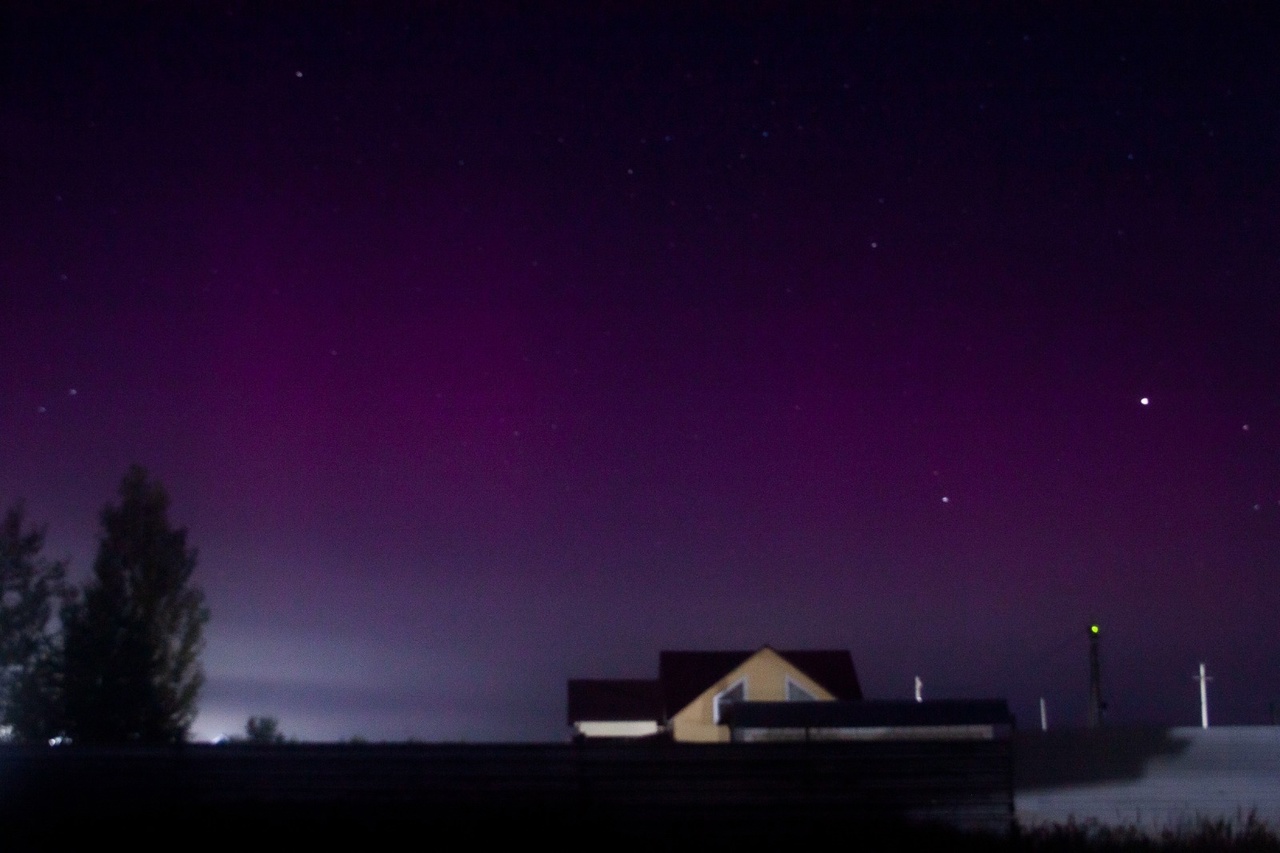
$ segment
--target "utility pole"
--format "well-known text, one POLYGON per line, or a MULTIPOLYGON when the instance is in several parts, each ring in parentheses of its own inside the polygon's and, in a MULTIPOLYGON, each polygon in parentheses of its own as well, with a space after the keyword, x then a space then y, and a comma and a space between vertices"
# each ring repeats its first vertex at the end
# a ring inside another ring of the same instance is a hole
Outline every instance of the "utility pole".
POLYGON ((1098 728, 1101 724, 1104 705, 1101 695, 1101 686, 1099 640, 1100 629, 1097 624, 1092 624, 1089 629, 1090 645, 1090 680, 1088 712, 1088 728, 1098 728))
POLYGON ((1044 697, 1040 697, 1039 702, 1040 722, 1041 732, 1047 732, 1047 714, 1046 701, 1044 697))
POLYGON ((1201 714, 1201 726, 1205 729, 1209 728, 1208 714, 1207 691, 1207 682, 1214 679, 1206 675, 1206 664, 1202 662, 1199 665, 1199 675, 1193 678, 1199 682, 1201 714))

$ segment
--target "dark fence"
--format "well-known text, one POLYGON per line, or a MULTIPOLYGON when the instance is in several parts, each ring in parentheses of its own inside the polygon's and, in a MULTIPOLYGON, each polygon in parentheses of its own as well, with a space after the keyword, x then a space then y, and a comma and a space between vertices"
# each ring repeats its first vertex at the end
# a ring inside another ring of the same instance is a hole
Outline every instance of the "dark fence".
POLYGON ((285 815, 300 820, 356 815, 430 822, 467 822, 478 827, 516 818, 575 825, 732 827, 747 833, 762 828, 925 822, 962 829, 1007 833, 1013 817, 1011 744, 1008 740, 989 741, 706 745, 442 745, 190 745, 169 749, 118 749, 75 747, 0 749, 0 808, 6 821, 33 825, 65 819, 119 821, 156 814, 200 816, 211 822, 285 815))

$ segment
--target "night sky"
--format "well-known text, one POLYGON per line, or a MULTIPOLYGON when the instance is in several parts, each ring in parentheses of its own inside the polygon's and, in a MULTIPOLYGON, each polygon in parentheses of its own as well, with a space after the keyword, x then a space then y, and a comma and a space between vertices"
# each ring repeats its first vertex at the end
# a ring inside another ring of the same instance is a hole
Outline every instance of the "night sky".
POLYGON ((563 740, 567 677, 654 677, 661 648, 848 647, 869 698, 909 698, 918 674, 928 697, 1006 697, 1026 729, 1046 696, 1051 726, 1085 722, 1089 622, 1101 623, 1104 689, 1112 722, 1199 723, 1197 663, 1208 663, 1213 723, 1263 723, 1280 692, 1280 26, 1265 4, 957 4, 907 12, 895 4, 673 4, 663 13, 635 3, 59 4, 13 2, 3 14, 3 239, 0 245, 0 504, 25 499, 29 518, 49 525, 47 552, 88 578, 101 511, 134 461, 163 482, 200 558, 195 575, 211 607, 197 738, 241 731, 249 714, 277 715, 286 734, 304 738, 563 740))

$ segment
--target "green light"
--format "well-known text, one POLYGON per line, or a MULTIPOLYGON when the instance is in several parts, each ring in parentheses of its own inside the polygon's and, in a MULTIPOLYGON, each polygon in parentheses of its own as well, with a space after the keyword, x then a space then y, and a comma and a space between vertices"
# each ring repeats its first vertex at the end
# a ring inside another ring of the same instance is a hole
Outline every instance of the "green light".
POLYGON ((1099 634, 1099 626, 1095 624, 1090 626, 1091 633, 1095 634, 1099 634))

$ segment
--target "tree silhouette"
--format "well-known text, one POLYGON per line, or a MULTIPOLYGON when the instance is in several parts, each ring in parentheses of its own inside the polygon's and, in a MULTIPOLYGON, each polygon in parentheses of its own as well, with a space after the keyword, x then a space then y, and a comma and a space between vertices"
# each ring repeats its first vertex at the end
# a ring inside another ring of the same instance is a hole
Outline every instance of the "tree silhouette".
POLYGON ((246 723, 246 739, 249 743, 274 745, 285 743, 285 735, 280 731, 278 718, 268 716, 250 716, 246 723))
POLYGON ((170 743, 184 740, 197 712, 196 700, 204 679, 199 660, 203 645, 203 627, 208 618, 202 592, 190 583, 196 563, 196 550, 186 548, 186 528, 173 528, 168 521, 168 494, 136 464, 124 477, 119 490, 120 504, 103 508, 101 537, 91 579, 80 598, 63 609, 66 732, 77 743, 170 743))
POLYGON ((9 508, 0 524, 0 715, 17 740, 43 740, 54 735, 60 727, 56 676, 57 638, 49 629, 55 601, 66 598, 67 590, 64 581, 65 566, 62 562, 45 560, 40 555, 44 545, 45 528, 26 525, 22 503, 9 508))

